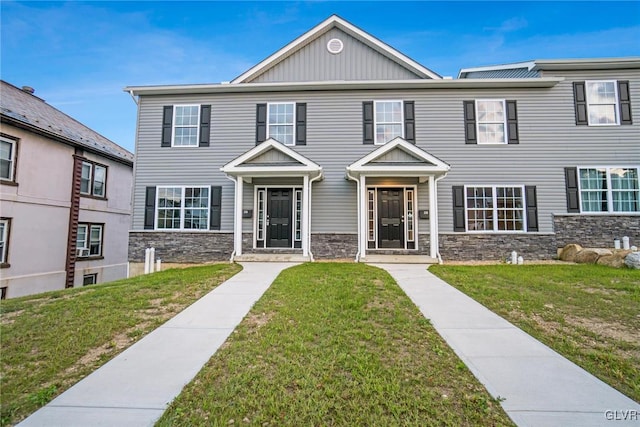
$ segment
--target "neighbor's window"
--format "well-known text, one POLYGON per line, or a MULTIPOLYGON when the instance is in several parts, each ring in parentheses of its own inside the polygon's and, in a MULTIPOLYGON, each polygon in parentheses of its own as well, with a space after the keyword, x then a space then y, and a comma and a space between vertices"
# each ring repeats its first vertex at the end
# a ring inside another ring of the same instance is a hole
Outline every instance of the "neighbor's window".
POLYGON ((4 180, 13 181, 14 179, 15 152, 16 150, 16 141, 11 140, 6 138, 0 137, 0 179, 4 180))
POLYGON ((522 186, 512 187, 486 186, 488 187, 466 187, 466 209, 467 231, 525 231, 524 210, 524 190, 522 186))
POLYGON ((505 100, 476 100, 478 144, 506 143, 506 125, 505 100))
POLYGON ((198 146, 198 136, 200 105, 176 105, 174 108, 173 131, 173 146, 198 146))
POLYGON ((157 187, 157 197, 156 228, 161 229, 190 230, 209 229, 210 191, 210 187, 157 187))
POLYGON ((106 197, 106 189, 107 167, 93 162, 83 161, 82 165, 81 180, 81 194, 94 196, 102 198, 106 197))
POLYGON ((0 264, 4 264, 7 263, 8 240, 10 224, 10 220, 8 218, 0 219, 0 264))
POLYGON ((600 167, 602 168, 579 168, 579 179, 581 206, 581 212, 640 212, 640 193, 639 168, 633 168, 600 167))
POLYGON ((619 124, 618 109, 618 98, 616 81, 586 81, 586 95, 589 125, 615 125, 619 124))
POLYGON ((294 145, 295 137, 295 113, 295 103, 268 103, 268 116, 267 137, 272 138, 286 145, 294 145))
POLYGON ((81 258, 88 257, 97 257, 102 255, 103 243, 103 224, 80 223, 78 226, 76 245, 76 255, 81 258))
POLYGON ((375 120, 375 129, 376 133, 375 140, 375 144, 381 145, 390 141, 397 137, 403 137, 404 124, 403 113, 403 101, 374 101, 375 110, 374 114, 375 120))
POLYGON ((83 286, 92 285, 97 283, 97 273, 93 273, 91 274, 87 274, 83 275, 83 286))

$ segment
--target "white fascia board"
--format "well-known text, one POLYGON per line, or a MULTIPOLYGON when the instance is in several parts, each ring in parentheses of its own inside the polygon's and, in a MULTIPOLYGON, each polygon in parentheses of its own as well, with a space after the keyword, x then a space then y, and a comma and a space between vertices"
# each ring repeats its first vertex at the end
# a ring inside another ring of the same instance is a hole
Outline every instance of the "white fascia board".
POLYGON ((382 168, 397 168, 393 170, 401 170, 398 168, 407 168, 407 166, 379 166, 371 165, 370 162, 399 147, 420 159, 433 164, 435 166, 412 166, 412 168, 417 169, 421 167, 447 171, 451 168, 449 165, 431 154, 408 142, 401 137, 397 137, 391 141, 379 147, 347 167, 348 170, 358 171, 371 170, 382 168))
POLYGON ((618 58, 595 58, 573 59, 541 60, 535 60, 535 70, 582 70, 605 69, 629 69, 640 68, 640 57, 620 57, 618 58))
MULTIPOLYGON (((322 168, 317 164, 309 159, 277 141, 272 138, 269 138, 260 144, 254 147, 225 165, 220 169, 224 172, 235 170, 242 164, 262 154, 271 149, 274 149, 290 157, 313 170, 321 170, 322 168)), ((253 166, 248 166, 248 165, 241 168, 242 169, 253 168, 253 166)))
POLYGON ((431 79, 397 80, 343 81, 299 82, 226 84, 171 85, 163 86, 127 86, 123 91, 132 93, 136 96, 163 95, 211 94, 222 93, 248 93, 271 92, 318 91, 363 90, 396 89, 497 89, 508 88, 550 88, 565 80, 563 77, 538 77, 534 78, 484 79, 431 79))

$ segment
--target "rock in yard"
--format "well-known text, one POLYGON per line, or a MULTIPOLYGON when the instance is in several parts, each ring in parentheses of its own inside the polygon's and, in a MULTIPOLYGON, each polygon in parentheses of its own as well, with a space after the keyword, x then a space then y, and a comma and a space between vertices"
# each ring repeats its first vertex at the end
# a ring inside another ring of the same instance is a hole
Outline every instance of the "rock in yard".
POLYGON ((625 264, 630 268, 636 269, 640 269, 640 252, 633 252, 628 254, 625 258, 625 264))
POLYGON ((601 265, 605 265, 610 267, 619 268, 623 267, 625 264, 624 260, 627 253, 615 253, 611 255, 606 255, 600 256, 597 260, 597 264, 601 265))
POLYGON ((591 248, 586 248, 577 253, 575 257, 575 263, 596 263, 599 257, 604 256, 612 255, 612 251, 607 249, 591 248))
POLYGON ((568 244, 563 248, 559 258, 563 261, 573 262, 575 261, 575 257, 582 249, 581 245, 575 244, 568 244))

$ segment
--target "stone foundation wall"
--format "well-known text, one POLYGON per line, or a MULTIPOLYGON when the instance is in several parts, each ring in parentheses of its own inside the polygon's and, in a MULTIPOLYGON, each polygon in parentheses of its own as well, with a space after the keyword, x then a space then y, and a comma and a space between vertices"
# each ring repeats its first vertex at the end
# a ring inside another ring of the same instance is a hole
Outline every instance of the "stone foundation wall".
POLYGON ((160 259, 164 262, 177 263, 201 263, 215 261, 228 261, 233 251, 233 233, 189 232, 142 232, 130 231, 129 236, 129 246, 128 261, 133 262, 145 262, 145 248, 154 247, 156 259, 160 259))
POLYGON ((554 215, 553 220, 557 243, 557 247, 563 247, 568 244, 576 243, 584 247, 600 247, 604 248, 613 247, 613 241, 616 237, 621 240, 624 235, 630 237, 630 245, 640 246, 640 216, 635 215, 554 215))
POLYGON ((539 233, 515 234, 488 234, 451 233, 439 235, 441 257, 446 261, 463 260, 467 261, 476 260, 505 260, 514 250, 526 260, 539 260, 552 259, 557 257, 556 235, 539 233))
POLYGON ((315 259, 334 259, 351 258, 355 259, 358 249, 357 234, 330 234, 311 234, 311 251, 315 259))

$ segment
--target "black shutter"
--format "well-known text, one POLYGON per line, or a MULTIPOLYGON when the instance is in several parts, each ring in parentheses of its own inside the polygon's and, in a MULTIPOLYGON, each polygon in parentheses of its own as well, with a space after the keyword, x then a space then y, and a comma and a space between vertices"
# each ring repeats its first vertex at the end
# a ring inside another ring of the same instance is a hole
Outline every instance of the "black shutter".
POLYGON ((464 111, 465 137, 466 144, 477 144, 476 128, 475 105, 475 101, 463 101, 464 111))
POLYGON ((517 108, 515 100, 506 100, 507 120, 507 131, 508 139, 507 137, 508 144, 518 144, 519 142, 518 134, 517 113, 517 108))
POLYGON ((210 125, 211 119, 211 105, 202 105, 200 113, 200 134, 199 147, 208 147, 210 143, 210 133, 211 129, 210 125))
POLYGON ((307 103, 297 103, 296 106, 296 130, 295 128, 296 136, 295 145, 306 145, 306 119, 307 103))
POLYGON ((172 139, 172 128, 173 110, 173 106, 164 106, 163 109, 162 137, 161 146, 164 147, 170 147, 172 139))
POLYGON ((453 196, 454 230, 456 232, 462 232, 466 231, 465 226, 465 214, 464 191, 464 186, 452 186, 453 196))
POLYGON ((567 212, 571 213, 575 213, 580 212, 579 201, 579 194, 578 183, 577 168, 573 167, 567 167, 565 170, 566 199, 567 199, 567 212))
POLYGON ((374 144, 374 112, 373 101, 367 101, 363 103, 363 144, 374 144))
POLYGON ((266 140, 267 128, 267 104, 257 104, 256 113, 256 145, 266 140))
POLYGON ((629 88, 629 81, 618 81, 619 108, 620 114, 620 124, 625 125, 632 125, 632 118, 630 97, 629 88))
POLYGON ((587 107, 586 98, 585 82, 574 82, 573 85, 574 95, 575 111, 576 121, 576 125, 588 125, 587 107))
POLYGON ((525 201, 526 205, 527 225, 526 231, 533 232, 539 231, 537 205, 537 201, 536 186, 525 186, 525 201))
POLYGON ((155 212, 156 190, 156 186, 151 186, 146 188, 145 204, 144 225, 144 229, 155 229, 155 212))
POLYGON ((404 139, 409 142, 415 144, 415 122, 414 105, 414 101, 405 101, 404 103, 405 137, 404 139))
POLYGON ((210 230, 220 230, 221 226, 221 194, 222 186, 211 186, 210 203, 210 230))

